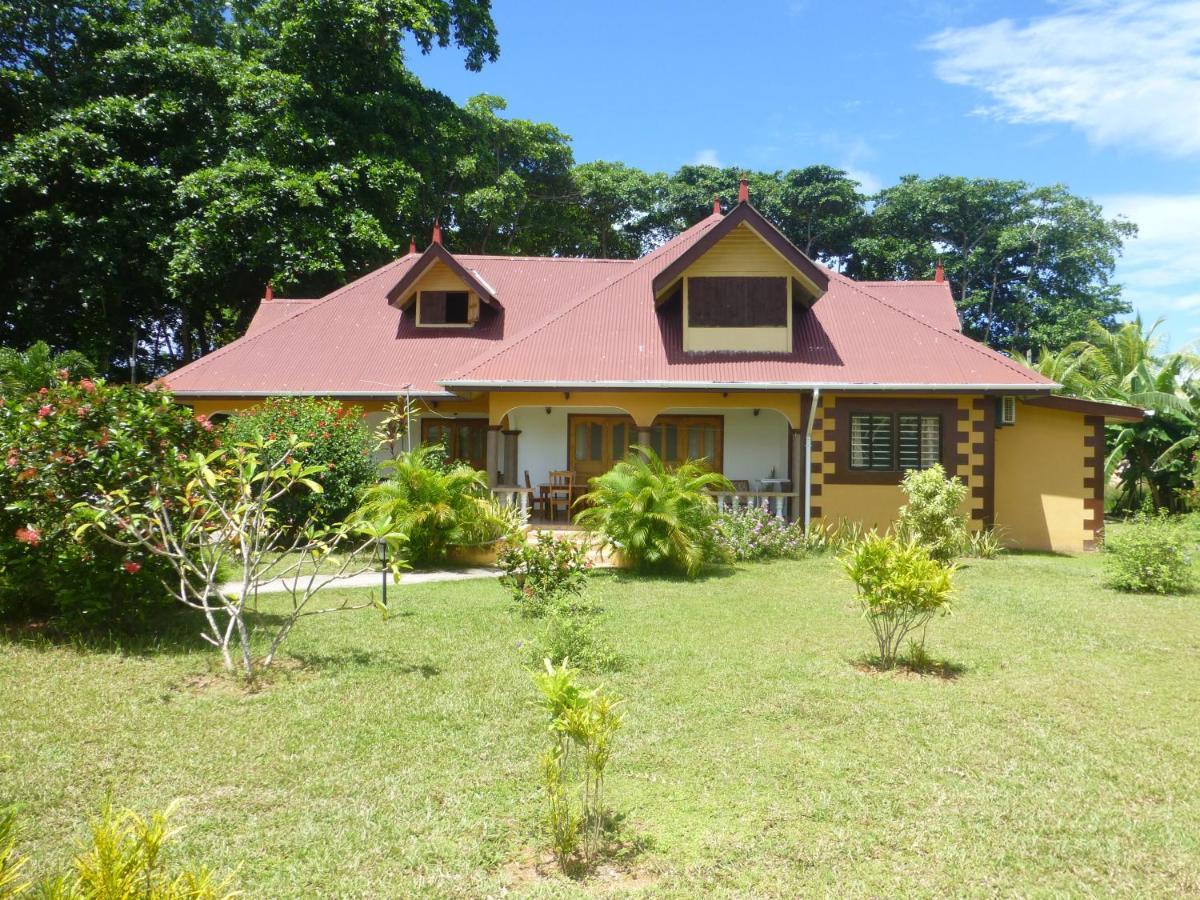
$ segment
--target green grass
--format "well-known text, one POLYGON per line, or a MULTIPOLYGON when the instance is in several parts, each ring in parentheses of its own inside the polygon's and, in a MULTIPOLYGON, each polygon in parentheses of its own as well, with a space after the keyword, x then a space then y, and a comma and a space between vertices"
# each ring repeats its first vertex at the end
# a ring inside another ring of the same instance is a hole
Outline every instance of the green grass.
MULTIPOLYGON (((871 650, 869 631, 849 603, 852 588, 831 559, 757 565, 695 584, 600 575, 592 588, 608 604, 608 631, 628 662, 604 680, 629 701, 608 784, 625 836, 645 848, 630 864, 642 877, 632 888, 652 896, 1188 894, 1200 886, 1200 597, 1124 597, 1101 587, 1098 559, 1016 555, 964 566, 957 614, 931 628, 929 652, 963 668, 957 679, 867 674, 854 664, 871 650)), ((155 652, 40 645, 14 638, 0 648, 0 802, 22 803, 28 851, 41 874, 63 864, 108 790, 117 803, 147 810, 180 798, 178 855, 230 869, 250 896, 483 896, 503 890, 507 866, 538 844, 540 720, 518 642, 531 628, 508 611, 503 590, 490 580, 407 586, 394 591, 408 613, 385 624, 367 611, 304 621, 286 649, 301 664, 255 695, 204 682, 214 657, 186 634, 165 636, 155 652)), ((513 885, 518 895, 570 896, 599 889, 554 879, 513 885)))

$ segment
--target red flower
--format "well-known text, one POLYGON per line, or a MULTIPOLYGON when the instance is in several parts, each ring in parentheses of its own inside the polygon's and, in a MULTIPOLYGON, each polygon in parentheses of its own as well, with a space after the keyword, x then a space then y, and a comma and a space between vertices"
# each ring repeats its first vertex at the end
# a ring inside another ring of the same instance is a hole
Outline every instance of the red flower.
POLYGON ((90 379, 84 378, 79 381, 80 386, 86 393, 93 393, 96 389, 96 384, 90 379))
POLYGON ((65 368, 60 368, 62 369, 57 370, 56 374, 59 379, 63 381, 68 380, 70 375, 69 370, 65 368))
POLYGON ((133 561, 127 561, 122 564, 122 568, 127 574, 134 575, 140 571, 141 567, 140 563, 133 561))
POLYGON ((275 433, 271 433, 267 436, 269 441, 274 441, 277 439, 277 435, 275 433))
POLYGON ((39 396, 44 396, 48 394, 48 388, 43 386, 37 392, 39 396))
POLYGON ((11 468, 14 468, 19 465, 19 456, 16 449, 9 451, 6 460, 6 465, 11 468))
POLYGON ((15 536, 17 541, 35 547, 39 545, 41 541, 41 536, 35 525, 30 525, 16 529, 15 536))
POLYGON ((39 409, 37 414, 39 418, 43 418, 47 417, 52 414, 54 408, 50 405, 42 405, 39 409))
POLYGON ((200 427, 207 432, 211 432, 213 429, 213 424, 205 414, 198 414, 195 418, 200 427))

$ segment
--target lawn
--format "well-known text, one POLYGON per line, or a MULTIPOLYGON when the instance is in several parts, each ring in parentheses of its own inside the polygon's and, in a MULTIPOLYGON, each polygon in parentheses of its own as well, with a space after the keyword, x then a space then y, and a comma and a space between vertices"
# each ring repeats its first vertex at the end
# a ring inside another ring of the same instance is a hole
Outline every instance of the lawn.
POLYGON ((605 682, 627 699, 627 722, 611 765, 609 789, 629 851, 628 879, 581 886, 560 878, 529 881, 519 864, 538 843, 540 719, 519 642, 531 627, 511 614, 499 584, 483 581, 404 586, 394 592, 406 613, 386 623, 369 611, 306 620, 287 647, 291 667, 264 690, 248 696, 207 675, 214 657, 186 632, 169 635, 154 652, 40 644, 16 636, 0 647, 0 802, 19 801, 39 873, 64 863, 107 790, 121 804, 145 810, 180 799, 178 854, 232 870, 249 896, 486 896, 510 887, 520 895, 567 896, 613 888, 654 896, 753 895, 1187 894, 1200 887, 1200 598, 1120 596, 1100 586, 1098 559, 1018 555, 963 566, 957 615, 932 627, 929 651, 961 668, 957 679, 871 674, 855 664, 870 648, 869 631, 850 606, 851 586, 830 559, 753 565, 695 584, 598 574, 590 587, 608 604, 608 631, 627 659, 605 682))

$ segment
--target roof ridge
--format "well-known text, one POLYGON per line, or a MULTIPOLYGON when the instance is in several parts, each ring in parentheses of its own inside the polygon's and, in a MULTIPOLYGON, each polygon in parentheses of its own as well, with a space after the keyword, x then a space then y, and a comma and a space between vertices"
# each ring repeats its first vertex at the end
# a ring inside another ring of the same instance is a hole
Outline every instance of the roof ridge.
POLYGON ((635 263, 642 258, 626 259, 599 257, 569 256, 545 256, 523 255, 455 253, 456 258, 507 260, 556 261, 591 263, 611 263, 628 264, 635 263))
POLYGON ((244 346, 272 332, 279 327, 292 323, 360 284, 382 275, 386 270, 390 270, 412 257, 419 258, 419 254, 405 254, 405 255, 365 274, 320 298, 316 298, 310 307, 294 315, 271 324, 252 334, 246 333, 233 341, 205 355, 170 373, 161 379, 169 387, 171 378, 185 372, 189 374, 202 368, 210 361, 221 358, 236 347, 244 346))
POLYGON ((991 360, 999 362, 1014 372, 1025 377, 1039 374, 1015 362, 1010 358, 987 346, 958 332, 945 330, 914 314, 890 303, 873 293, 863 288, 864 284, 840 273, 833 273, 836 277, 860 293, 887 308, 921 325, 947 337, 957 340, 961 344, 991 360))
POLYGON ((702 220, 653 251, 635 261, 633 266, 621 274, 574 298, 516 336, 510 341, 502 341, 501 346, 476 356, 459 367, 452 377, 443 380, 454 381, 458 375, 465 375, 523 343, 531 337, 582 305, 602 291, 606 290, 641 270, 645 265, 658 258, 670 245, 703 226, 707 226, 700 233, 704 232, 723 217, 714 213, 702 220))

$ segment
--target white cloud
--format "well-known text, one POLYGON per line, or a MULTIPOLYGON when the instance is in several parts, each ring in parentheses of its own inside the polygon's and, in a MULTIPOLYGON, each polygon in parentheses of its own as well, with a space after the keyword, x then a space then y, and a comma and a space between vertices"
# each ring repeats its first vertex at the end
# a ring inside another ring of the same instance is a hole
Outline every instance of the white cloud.
POLYGON ((691 161, 691 164, 698 165, 704 165, 718 167, 722 165, 720 159, 716 150, 712 148, 705 148, 697 151, 691 161))
POLYGON ((1138 236, 1128 242, 1117 268, 1116 278, 1124 285, 1124 296, 1146 320, 1166 316, 1166 329, 1178 338, 1196 330, 1195 318, 1200 312, 1200 194, 1169 195, 1121 194, 1098 198, 1107 215, 1123 215, 1139 226, 1138 236))
POLYGON ((1069 5, 1058 12, 1020 24, 1006 18, 980 26, 946 29, 933 37, 928 46, 940 54, 936 69, 942 80, 983 90, 995 101, 977 112, 1015 123, 1062 123, 1078 128, 1096 143, 1148 146, 1177 157, 1200 153, 1200 0, 1086 0, 1069 5))
POLYGON ((850 165, 841 166, 850 177, 859 183, 861 192, 865 194, 874 194, 880 191, 883 186, 881 179, 872 172, 850 165))

